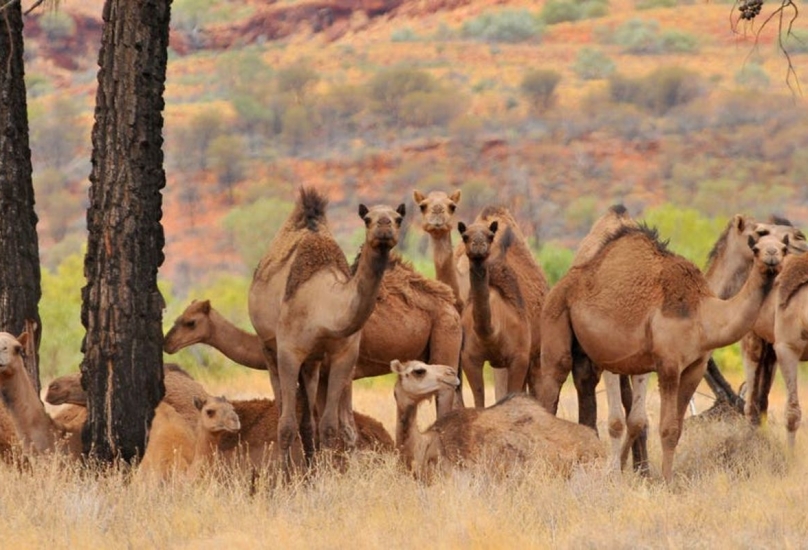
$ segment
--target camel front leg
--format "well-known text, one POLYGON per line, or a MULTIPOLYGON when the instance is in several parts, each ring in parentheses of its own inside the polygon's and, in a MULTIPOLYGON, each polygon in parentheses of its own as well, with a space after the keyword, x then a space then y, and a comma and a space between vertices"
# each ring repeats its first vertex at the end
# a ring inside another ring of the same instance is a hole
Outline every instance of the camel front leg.
MULTIPOLYGON (((630 449, 634 452, 634 468, 641 474, 648 474, 647 447, 644 440, 640 446, 636 445, 642 435, 646 433, 648 423, 646 405, 646 399, 649 374, 631 375, 632 400, 628 410, 626 439, 621 454, 621 465, 625 467, 630 449)), ((622 390, 623 381, 627 377, 621 377, 620 383, 622 390)))
POLYGON ((461 368, 468 380, 469 386, 471 390, 474 402, 474 406, 478 408, 484 408, 485 402, 483 371, 484 359, 464 348, 461 354, 461 368))
MULTIPOLYGON (((526 354, 515 357, 507 369, 507 394, 516 393, 523 393, 525 390, 529 365, 529 356, 526 354)), ((506 396, 497 396, 497 402, 506 396)))
POLYGON ((281 397, 279 371, 277 353, 272 347, 265 345, 263 350, 265 357, 271 385, 278 410, 281 408, 281 397))
POLYGON ((280 415, 278 423, 278 443, 283 469, 287 475, 291 473, 293 462, 291 451, 294 441, 299 432, 297 417, 297 401, 298 382, 303 358, 299 357, 292 351, 279 347, 277 352, 279 385, 278 399, 280 403, 280 415))
MULTIPOLYGON (((463 335, 459 316, 455 310, 447 313, 441 313, 435 318, 429 340, 429 353, 428 362, 432 364, 441 364, 455 368, 459 379, 462 381, 462 372, 460 368, 460 358, 463 335)), ((436 398, 436 410, 438 419, 451 410, 464 408, 462 389, 462 383, 452 392, 441 392, 436 398)))
POLYGON ((672 481, 673 462, 675 450, 681 434, 681 428, 677 413, 679 394, 679 378, 678 365, 665 365, 659 368, 658 373, 660 397, 660 415, 659 428, 662 451, 662 476, 668 484, 672 481))
POLYGON ((511 368, 497 368, 493 370, 493 375, 495 387, 495 401, 498 402, 510 393, 511 381, 511 368))
POLYGON ((796 434, 801 421, 801 410, 798 393, 798 367, 802 352, 807 342, 799 340, 796 347, 787 341, 779 341, 773 346, 785 381, 787 392, 787 398, 785 414, 789 450, 793 452, 795 443, 796 434))
POLYGON ((542 340, 540 377, 541 382, 538 394, 538 399, 541 405, 552 414, 556 414, 561 387, 573 368, 572 346, 573 342, 573 335, 568 312, 555 319, 542 318, 542 340))
POLYGON ((746 392, 744 408, 744 413, 747 419, 754 425, 760 425, 761 420, 760 399, 760 387, 758 373, 762 356, 763 341, 752 333, 749 333, 743 337, 740 344, 742 363, 744 368, 746 392))
POLYGON ((588 357, 581 352, 574 354, 572 362, 572 376, 578 399, 578 423, 592 428, 597 434, 597 410, 596 387, 601 377, 600 371, 588 357))

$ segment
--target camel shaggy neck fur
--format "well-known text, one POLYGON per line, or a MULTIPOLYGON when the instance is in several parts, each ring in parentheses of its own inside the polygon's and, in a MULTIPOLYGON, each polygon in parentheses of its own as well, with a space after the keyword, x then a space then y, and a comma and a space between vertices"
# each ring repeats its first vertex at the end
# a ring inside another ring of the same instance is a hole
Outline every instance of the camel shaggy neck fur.
POLYGON ((576 341, 586 355, 602 369, 618 374, 636 375, 654 371, 658 373, 661 401, 660 434, 663 448, 662 471, 666 481, 672 478, 674 452, 680 436, 686 407, 703 375, 710 352, 740 339, 751 327, 764 298, 770 291, 779 267, 776 258, 761 254, 760 249, 755 249, 755 266, 740 293, 727 300, 720 299, 711 292, 705 278, 695 265, 667 250, 658 240, 656 232, 643 227, 625 227, 618 230, 589 261, 572 268, 554 288, 545 305, 542 320, 542 334, 545 339, 541 357, 542 383, 538 398, 547 409, 556 412, 560 387, 570 371, 573 345, 576 341))

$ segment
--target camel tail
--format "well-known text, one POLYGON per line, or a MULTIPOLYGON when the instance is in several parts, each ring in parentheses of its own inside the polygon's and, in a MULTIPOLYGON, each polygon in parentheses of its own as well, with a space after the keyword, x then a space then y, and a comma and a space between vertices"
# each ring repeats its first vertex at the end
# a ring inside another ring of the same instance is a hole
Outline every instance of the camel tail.
POLYGON ((300 188, 300 193, 295 214, 295 224, 297 228, 301 229, 305 228, 312 231, 317 231, 320 225, 325 223, 326 209, 328 202, 327 197, 316 189, 307 187, 300 188))

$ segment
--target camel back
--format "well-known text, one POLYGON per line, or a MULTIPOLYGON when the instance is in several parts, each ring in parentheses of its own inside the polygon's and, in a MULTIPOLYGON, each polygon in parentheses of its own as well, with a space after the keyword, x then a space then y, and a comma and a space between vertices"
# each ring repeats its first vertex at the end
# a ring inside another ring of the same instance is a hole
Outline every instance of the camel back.
POLYGON ((787 256, 782 272, 778 275, 779 283, 778 297, 779 299, 779 307, 785 308, 796 293, 804 286, 808 284, 808 254, 787 256))
MULTIPOLYGON (((426 278, 415 270, 410 262, 405 260, 395 253, 391 252, 388 264, 380 285, 377 302, 384 302, 396 297, 402 300, 408 307, 419 309, 423 311, 433 311, 437 307, 454 307, 454 294, 449 286, 441 282, 426 278)), ((351 267, 351 274, 354 274, 358 266, 362 251, 361 247, 351 267)))
POLYGON ((295 295, 298 288, 318 272, 324 269, 334 268, 348 278, 350 271, 347 261, 343 252, 332 236, 321 232, 307 233, 298 243, 287 281, 285 290, 284 301, 288 300, 295 295))
POLYGON ((614 234, 619 228, 625 225, 636 225, 636 222, 630 217, 626 208, 621 203, 610 207, 606 213, 595 222, 589 232, 581 241, 574 257, 571 267, 584 264, 593 258, 604 245, 610 236, 614 234))
MULTIPOLYGON (((610 236, 601 251, 586 265, 586 269, 598 269, 603 260, 618 247, 627 246, 635 253, 644 248, 650 253, 648 257, 650 268, 656 263, 654 287, 658 289, 662 297, 662 313, 667 316, 676 317, 687 317, 695 313, 702 298, 711 294, 705 278, 697 266, 688 260, 670 251, 667 247, 667 241, 660 241, 657 230, 642 223, 635 226, 623 226, 610 236)), ((637 269, 644 268, 638 264, 637 269)))

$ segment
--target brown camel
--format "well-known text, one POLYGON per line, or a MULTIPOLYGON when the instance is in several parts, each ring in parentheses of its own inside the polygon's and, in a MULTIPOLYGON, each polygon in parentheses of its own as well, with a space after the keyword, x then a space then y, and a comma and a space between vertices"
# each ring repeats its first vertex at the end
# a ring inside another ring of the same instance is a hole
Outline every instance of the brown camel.
POLYGON ((454 226, 453 217, 461 196, 461 191, 457 190, 449 195, 441 191, 434 191, 425 196, 417 190, 413 190, 413 198, 422 213, 422 228, 429 235, 432 242, 433 257, 436 279, 446 284, 452 289, 455 299, 455 306, 461 313, 468 293, 467 268, 461 276, 458 272, 458 263, 463 256, 463 248, 458 246, 457 255, 452 244, 451 234, 454 226))
POLYGON ((433 395, 445 385, 459 384, 455 369, 441 365, 430 365, 417 361, 404 362, 392 361, 391 370, 398 375, 394 391, 397 405, 396 443, 404 463, 420 479, 429 479, 435 472, 491 460, 504 469, 529 459, 540 458, 560 473, 568 473, 574 464, 593 460, 604 455, 604 450, 596 435, 591 429, 556 417, 548 413, 532 396, 513 394, 487 409, 458 409, 439 419, 423 433, 417 428, 417 408, 419 403, 433 395))
MULTIPOLYGON (((205 399, 208 395, 203 386, 193 379, 189 374, 176 364, 169 363, 164 365, 164 377, 165 393, 163 401, 174 408, 186 421, 191 426, 195 426, 198 418, 198 411, 194 405, 194 399, 205 399)), ((72 404, 87 407, 87 395, 81 384, 81 373, 72 373, 54 379, 48 387, 45 399, 50 405, 72 404)))
POLYGON ((30 336, 26 331, 17 338, 6 332, 0 332, 0 394, 13 422, 17 437, 25 454, 39 454, 58 451, 68 453, 72 456, 76 456, 76 449, 80 453, 81 445, 79 433, 69 433, 55 422, 47 413, 24 366, 22 354, 30 336))
MULTIPOLYGON (((438 362, 456 367, 459 361, 462 332, 458 313, 454 310, 451 292, 445 285, 428 279, 416 272, 409 263, 393 254, 382 279, 375 309, 363 327, 357 364, 353 374, 353 379, 389 374, 389 362, 396 358, 438 362)), ((256 334, 240 329, 214 309, 208 300, 195 300, 183 311, 165 337, 164 350, 172 354, 189 345, 203 343, 213 346, 235 362, 253 369, 268 370, 262 341, 256 334)), ((438 414, 442 415, 452 409, 452 395, 448 394, 437 398, 438 414)), ((321 373, 321 380, 325 380, 325 373, 321 373)), ((321 390, 319 397, 325 396, 321 390)))
POLYGON ((232 403, 228 401, 224 396, 204 399, 194 398, 194 404, 199 412, 193 460, 190 465, 190 472, 192 477, 197 476, 203 470, 212 466, 217 457, 223 436, 228 433, 238 433, 241 428, 240 419, 232 403))
POLYGON ((356 435, 350 410, 352 373, 359 353, 361 329, 373 311, 383 275, 388 263, 391 249, 397 244, 399 229, 406 209, 402 203, 396 210, 386 206, 367 207, 360 204, 358 213, 367 226, 363 253, 353 275, 342 252, 330 232, 325 213, 327 198, 315 190, 302 187, 294 210, 272 241, 266 254, 257 267, 249 293, 248 306, 253 327, 264 343, 267 355, 277 360, 277 379, 273 385, 281 410, 278 435, 280 451, 287 457, 293 441, 299 434, 296 408, 298 379, 302 379, 309 402, 309 418, 315 418, 314 406, 319 373, 316 363, 323 360, 328 375, 327 394, 319 422, 319 441, 324 448, 337 448, 341 443, 349 447, 355 443, 356 435))
POLYGON ((507 389, 509 393, 522 391, 526 382, 530 360, 531 330, 524 301, 512 270, 503 262, 488 263, 491 244, 498 227, 498 221, 493 221, 489 225, 478 223, 466 227, 463 222, 458 222, 458 229, 463 239, 470 262, 470 288, 469 299, 462 316, 465 340, 461 355, 462 368, 468 379, 476 407, 484 407, 483 367, 486 360, 495 368, 507 369, 508 375, 507 389))
POLYGON ((660 435, 662 442, 662 474, 668 482, 672 477, 673 456, 680 436, 686 408, 705 371, 707 359, 712 350, 737 341, 750 329, 779 269, 779 258, 758 247, 754 241, 755 267, 740 293, 728 300, 721 300, 711 292, 703 275, 691 262, 670 252, 659 242, 656 232, 644 227, 621 227, 589 262, 571 268, 552 290, 545 304, 542 320, 541 388, 539 394, 540 402, 552 412, 557 410, 559 390, 571 369, 573 342, 600 368, 617 374, 638 375, 653 371, 658 374, 661 402, 660 435))

